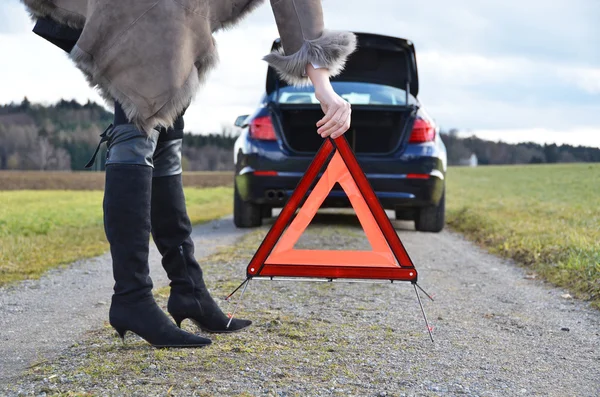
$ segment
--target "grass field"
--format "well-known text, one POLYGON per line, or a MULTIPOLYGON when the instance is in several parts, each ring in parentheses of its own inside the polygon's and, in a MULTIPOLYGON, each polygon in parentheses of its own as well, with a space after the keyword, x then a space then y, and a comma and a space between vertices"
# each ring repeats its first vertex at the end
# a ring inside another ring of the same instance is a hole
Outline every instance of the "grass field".
POLYGON ((600 164, 562 164, 558 165, 504 166, 469 168, 451 168, 448 173, 448 221, 453 229, 462 232, 494 253, 511 258, 530 267, 532 272, 559 286, 568 288, 578 297, 591 300, 593 305, 600 308, 600 164))
MULTIPOLYGON (((102 191, 19 190, 17 191, 0 191, 0 285, 29 278, 36 278, 49 269, 81 259, 99 255, 108 250, 102 223, 102 191)), ((229 214, 232 210, 232 189, 228 186, 202 189, 186 188, 186 196, 190 217, 194 223, 200 223, 229 214)))
MULTIPOLYGON (((0 171, 0 191, 5 190, 25 190, 29 189, 36 190, 103 190, 105 176, 103 172, 50 172, 46 171, 42 172, 32 171, 0 171)), ((231 186, 233 182, 233 171, 224 171, 222 172, 185 172, 183 175, 185 186, 201 188, 208 187, 231 186)))
MULTIPOLYGON (((578 297, 591 300, 595 306, 600 308, 600 164, 566 164, 562 165, 517 166, 467 168, 451 168, 448 173, 448 222, 452 228, 463 233, 494 253, 511 258, 530 267, 531 271, 560 286, 568 288, 578 297)), ((102 226, 101 191, 16 190, 12 191, 0 191, 0 285, 19 280, 38 277, 46 270, 75 260, 99 255, 108 249, 102 226)), ((231 213, 232 192, 230 187, 199 189, 188 186, 211 186, 232 183, 231 173, 186 173, 188 211, 195 224, 231 213)), ((81 190, 102 188, 103 173, 53 173, 57 175, 32 172, 0 172, 0 190, 28 186, 43 189, 58 185, 81 190)))

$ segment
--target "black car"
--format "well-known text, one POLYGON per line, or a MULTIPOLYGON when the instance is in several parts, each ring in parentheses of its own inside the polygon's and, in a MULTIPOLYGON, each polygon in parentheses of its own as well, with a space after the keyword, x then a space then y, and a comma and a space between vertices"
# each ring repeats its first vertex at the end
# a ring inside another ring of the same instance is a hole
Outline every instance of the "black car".
MULTIPOLYGON (((446 149, 439 135, 438 127, 425 111, 417 98, 419 86, 415 50, 411 42, 404 39, 372 34, 357 33, 358 50, 349 57, 344 72, 331 80, 335 91, 352 104, 352 125, 345 135, 384 208, 394 210, 396 219, 414 220, 417 231, 440 232, 444 227, 445 201, 446 149)), ((282 207, 298 183, 323 141, 316 131, 315 123, 324 115, 311 87, 292 87, 280 79, 274 69, 268 68, 266 82, 266 91, 257 110, 251 116, 239 116, 235 124, 243 129, 235 144, 234 152, 235 172, 234 207, 234 222, 237 227, 253 227, 261 225, 263 218, 270 217, 273 208, 282 207)), ((350 203, 342 190, 334 187, 322 207, 349 207, 350 203)), ((281 44, 276 39, 272 48, 276 48, 281 44)))

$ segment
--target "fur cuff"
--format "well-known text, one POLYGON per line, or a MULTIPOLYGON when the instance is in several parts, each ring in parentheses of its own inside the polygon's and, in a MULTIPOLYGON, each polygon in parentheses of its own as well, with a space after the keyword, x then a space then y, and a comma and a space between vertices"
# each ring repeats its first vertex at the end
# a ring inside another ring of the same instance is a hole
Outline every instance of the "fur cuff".
POLYGON ((21 0, 26 7, 33 20, 40 18, 48 17, 54 21, 76 29, 82 29, 85 23, 85 18, 83 15, 77 14, 55 6, 50 0, 21 0))
POLYGON ((353 33, 340 31, 329 31, 325 30, 322 35, 317 39, 305 41, 299 51, 290 55, 285 55, 281 46, 278 50, 272 52, 262 59, 266 61, 275 69, 283 80, 292 85, 305 85, 309 83, 309 79, 304 74, 306 65, 311 62, 329 70, 330 77, 336 76, 343 70, 347 58, 356 48, 356 37, 353 33))

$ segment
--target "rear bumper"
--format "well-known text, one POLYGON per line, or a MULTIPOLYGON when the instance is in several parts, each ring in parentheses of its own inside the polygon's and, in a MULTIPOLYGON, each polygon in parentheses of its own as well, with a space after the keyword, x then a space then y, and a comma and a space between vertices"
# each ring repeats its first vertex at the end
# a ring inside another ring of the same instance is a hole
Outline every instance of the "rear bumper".
MULTIPOLYGON (((393 209, 400 207, 407 208, 416 208, 436 205, 442 196, 444 188, 444 174, 438 170, 431 170, 426 173, 402 173, 396 174, 366 173, 367 178, 384 208, 393 209)), ((247 165, 237 173, 235 179, 239 194, 244 201, 249 201, 259 204, 264 204, 274 207, 282 207, 291 195, 302 176, 301 172, 282 171, 275 173, 267 173, 268 170, 256 170, 247 165)), ((339 187, 331 191, 322 207, 349 207, 350 203, 344 192, 339 187)))
MULTIPOLYGON (((420 208, 438 204, 444 192, 446 165, 446 151, 441 140, 428 144, 408 145, 401 151, 392 155, 380 156, 359 156, 357 160, 381 203, 387 209, 410 208, 420 208)), ((236 144, 236 164, 235 183, 242 200, 274 207, 282 207, 291 195, 314 156, 301 156, 290 153, 280 141, 256 141, 248 138, 246 134, 242 134, 236 144)), ((331 207, 349 207, 350 203, 343 191, 336 185, 322 206, 331 207)))

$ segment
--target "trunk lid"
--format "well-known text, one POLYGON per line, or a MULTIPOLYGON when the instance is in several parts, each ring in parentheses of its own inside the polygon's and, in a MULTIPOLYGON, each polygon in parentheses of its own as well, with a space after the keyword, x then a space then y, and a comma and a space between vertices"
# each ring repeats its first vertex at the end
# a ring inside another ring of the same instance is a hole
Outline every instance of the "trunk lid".
MULTIPOLYGON (((361 82, 384 85, 399 88, 417 97, 419 89, 418 75, 415 50, 413 43, 404 39, 387 36, 365 33, 356 33, 358 44, 357 50, 349 56, 344 71, 331 81, 361 82)), ((268 95, 279 89, 289 85, 281 79, 273 68, 269 67, 267 72, 266 89, 268 95)), ((280 47, 280 40, 276 39, 271 49, 276 49, 280 47)))

